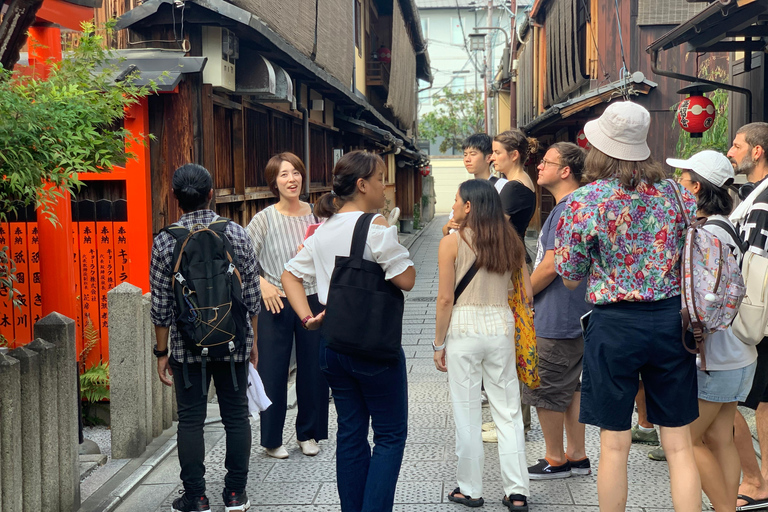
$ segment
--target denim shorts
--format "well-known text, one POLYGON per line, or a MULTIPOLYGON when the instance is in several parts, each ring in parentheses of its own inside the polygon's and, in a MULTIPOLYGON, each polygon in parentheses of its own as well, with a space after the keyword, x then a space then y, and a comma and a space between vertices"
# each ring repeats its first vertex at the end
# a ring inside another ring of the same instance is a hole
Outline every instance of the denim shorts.
POLYGON ((752 386, 754 376, 757 362, 755 361, 746 367, 729 370, 714 370, 704 371, 698 370, 698 398, 709 402, 722 403, 739 402, 745 400, 752 386))

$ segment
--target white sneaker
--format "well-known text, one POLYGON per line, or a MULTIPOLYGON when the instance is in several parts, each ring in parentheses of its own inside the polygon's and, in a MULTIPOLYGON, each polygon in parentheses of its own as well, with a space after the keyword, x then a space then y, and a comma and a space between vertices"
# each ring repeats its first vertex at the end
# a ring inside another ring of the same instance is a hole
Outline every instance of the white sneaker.
POLYGON ((498 437, 496 429, 494 427, 494 429, 487 431, 482 432, 482 438, 483 442, 488 443, 498 443, 498 437))
POLYGON ((307 456, 314 456, 318 454, 320 450, 317 442, 313 439, 310 439, 306 441, 297 441, 300 447, 303 454, 307 456))
POLYGON ((286 459, 290 456, 287 450, 283 445, 272 449, 265 449, 268 456, 279 459, 286 459))

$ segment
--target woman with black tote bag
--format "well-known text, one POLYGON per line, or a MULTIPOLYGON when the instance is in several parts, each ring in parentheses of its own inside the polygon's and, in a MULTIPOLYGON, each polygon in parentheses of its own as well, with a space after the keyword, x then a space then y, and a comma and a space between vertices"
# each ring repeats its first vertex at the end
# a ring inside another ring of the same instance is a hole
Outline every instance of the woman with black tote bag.
POLYGON ((315 214, 329 219, 304 243, 303 249, 285 265, 282 282, 287 298, 306 328, 312 330, 322 328, 323 343, 320 355, 320 366, 331 388, 338 417, 337 450, 337 483, 342 512, 391 512, 407 434, 407 387, 405 358, 401 345, 403 298, 401 290, 411 290, 415 281, 415 271, 407 250, 398 242, 396 229, 389 226, 382 216, 369 214, 385 206, 384 162, 378 155, 363 151, 353 151, 343 156, 334 168, 332 192, 321 197, 315 207, 315 214), (316 278, 319 302, 327 309, 314 317, 310 309, 302 283, 305 277, 316 278), (375 444, 372 452, 368 441, 369 421, 373 427, 375 444))

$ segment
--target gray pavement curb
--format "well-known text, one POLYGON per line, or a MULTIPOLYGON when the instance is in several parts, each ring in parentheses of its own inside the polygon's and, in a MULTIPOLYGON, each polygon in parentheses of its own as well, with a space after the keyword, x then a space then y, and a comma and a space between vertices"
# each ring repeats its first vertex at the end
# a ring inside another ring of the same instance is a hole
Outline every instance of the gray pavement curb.
MULTIPOLYGON (((176 428, 178 424, 174 421, 174 425, 152 441, 145 452, 141 457, 132 460, 82 503, 77 512, 110 512, 118 507, 150 474, 159 465, 177 448, 176 428)), ((221 416, 216 416, 205 419, 205 425, 221 422, 221 416)))

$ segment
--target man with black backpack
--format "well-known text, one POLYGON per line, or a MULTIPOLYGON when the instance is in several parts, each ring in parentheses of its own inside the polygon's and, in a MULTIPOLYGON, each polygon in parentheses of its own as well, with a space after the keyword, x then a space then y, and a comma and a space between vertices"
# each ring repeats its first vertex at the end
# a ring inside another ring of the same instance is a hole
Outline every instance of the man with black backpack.
POLYGON ((150 283, 152 294, 151 318, 156 330, 157 343, 154 352, 158 360, 159 379, 166 385, 175 385, 178 413, 178 453, 184 490, 182 496, 173 502, 172 512, 211 511, 205 492, 204 440, 203 430, 207 406, 207 390, 212 376, 215 384, 221 416, 226 432, 225 487, 222 494, 225 512, 246 511, 250 506, 245 489, 248 475, 251 440, 247 395, 248 361, 255 366, 258 359, 257 346, 254 340, 260 305, 260 291, 256 256, 245 229, 230 220, 218 217, 209 207, 213 194, 211 174, 201 165, 187 164, 175 170, 172 182, 174 195, 183 214, 177 223, 163 229, 154 240, 150 270, 150 283))

